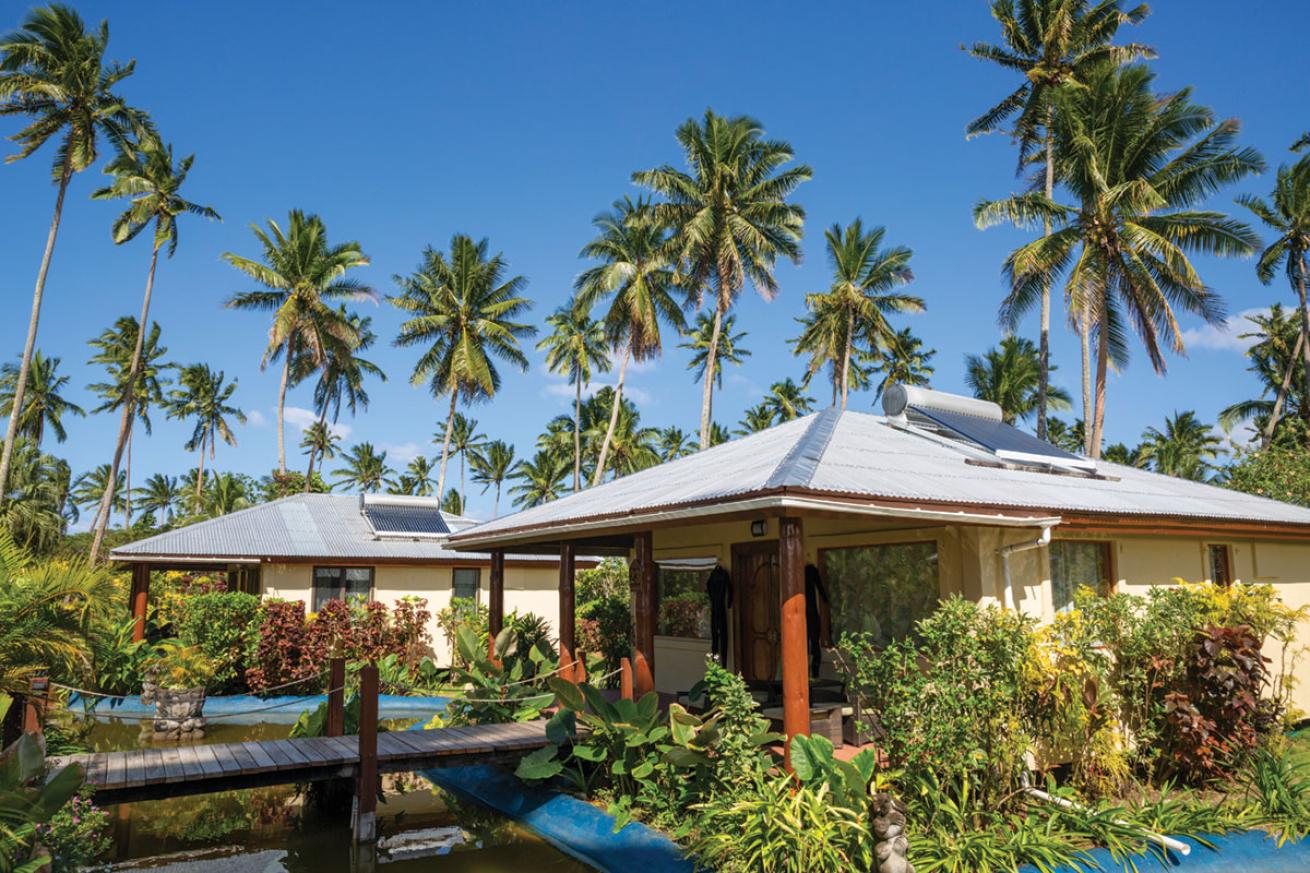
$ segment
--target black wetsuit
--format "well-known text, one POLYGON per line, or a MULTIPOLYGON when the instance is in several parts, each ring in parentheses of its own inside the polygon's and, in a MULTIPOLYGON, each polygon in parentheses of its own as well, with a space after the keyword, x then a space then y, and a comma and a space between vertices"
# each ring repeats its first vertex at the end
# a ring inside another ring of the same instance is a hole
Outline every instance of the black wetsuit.
POLYGON ((706 584, 706 592, 710 602, 710 619, 712 652, 718 659, 721 665, 726 666, 728 641, 728 610, 732 603, 732 587, 729 573, 721 566, 716 565, 709 575, 706 584))

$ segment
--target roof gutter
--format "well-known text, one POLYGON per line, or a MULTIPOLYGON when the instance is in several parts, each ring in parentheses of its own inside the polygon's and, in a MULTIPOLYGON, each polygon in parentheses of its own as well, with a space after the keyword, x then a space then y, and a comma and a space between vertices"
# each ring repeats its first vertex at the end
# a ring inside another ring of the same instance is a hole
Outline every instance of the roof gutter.
POLYGON ((1051 533, 1054 523, 1042 523, 1040 535, 1037 540, 1007 545, 998 550, 1002 562, 1004 581, 1003 598, 1005 609, 1015 609, 1015 602, 1011 572, 1009 560, 1010 555, 1018 552, 1036 549, 1049 545, 1051 538, 1051 533))
POLYGON ((260 558, 240 557, 233 557, 221 555, 209 556, 182 556, 140 553, 117 554, 111 553, 108 559, 112 561, 126 563, 142 563, 146 562, 159 563, 194 564, 224 564, 257 565, 261 563, 260 558))
POLYGON ((838 511, 849 515, 903 519, 944 523, 979 524, 1010 527, 1050 526, 1061 522, 1059 516, 1043 517, 1021 516, 975 511, 958 511, 866 504, 843 500, 791 495, 785 493, 647 513, 630 512, 624 515, 586 521, 566 522, 546 526, 534 531, 513 530, 479 533, 475 528, 465 535, 455 534, 446 542, 449 547, 458 551, 473 551, 511 544, 556 543, 563 537, 603 531, 633 523, 693 521, 730 512, 807 511, 838 511))

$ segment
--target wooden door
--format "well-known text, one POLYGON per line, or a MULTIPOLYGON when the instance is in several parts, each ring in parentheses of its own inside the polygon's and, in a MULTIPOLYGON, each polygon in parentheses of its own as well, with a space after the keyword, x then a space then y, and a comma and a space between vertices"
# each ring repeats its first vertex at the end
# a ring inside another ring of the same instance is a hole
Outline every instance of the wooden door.
POLYGON ((780 654, 780 561, 777 541, 735 544, 732 550, 733 579, 735 592, 734 602, 737 607, 737 652, 740 671, 747 681, 771 680, 776 678, 780 654))

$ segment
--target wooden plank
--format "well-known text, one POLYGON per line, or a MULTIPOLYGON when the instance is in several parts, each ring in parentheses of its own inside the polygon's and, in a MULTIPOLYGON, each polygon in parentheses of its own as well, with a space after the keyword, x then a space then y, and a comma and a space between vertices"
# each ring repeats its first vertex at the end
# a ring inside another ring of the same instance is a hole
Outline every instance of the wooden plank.
POLYGON ((414 735, 419 732, 411 731, 399 731, 379 734, 379 754, 383 755, 383 748, 393 748, 402 749, 415 754, 421 754, 427 751, 421 738, 414 735))
POLYGON ((204 778, 217 778, 222 776, 224 771, 216 756, 212 745, 203 745, 196 748, 197 760, 204 778))
POLYGON ((161 749, 153 748, 144 750, 146 771, 145 778, 145 784, 154 784, 164 782, 166 776, 163 764, 161 749))
POLYGON ((241 764, 236 758, 233 753, 231 744, 213 744, 211 749, 224 775, 240 774, 242 768, 241 764))
POLYGON ((142 787, 145 783, 145 775, 146 771, 144 754, 143 750, 137 749, 129 752, 126 757, 124 775, 124 781, 127 787, 142 787))
POLYGON ((181 766, 186 780, 190 781, 203 777, 203 768, 201 767, 199 747, 191 745, 179 749, 181 766))
POLYGON ((279 747, 284 750, 291 759, 295 766, 303 766, 309 764, 311 759, 300 747, 300 743, 304 740, 283 740, 279 741, 279 747))
POLYGON ((359 742, 357 736, 324 738, 325 744, 337 753, 341 762, 357 762, 359 758, 359 742))
POLYGON ((258 768, 254 759, 245 749, 241 743, 233 743, 228 745, 229 754, 237 761, 243 774, 257 772, 258 768))
POLYGON ((344 753, 330 742, 330 738, 322 737, 302 738, 293 741, 297 751, 305 758, 306 764, 311 766, 328 765, 338 763, 342 760, 344 753))
POLYGON ((247 741, 242 744, 245 749, 250 753, 259 767, 264 770, 276 770, 276 763, 272 757, 262 748, 263 744, 257 742, 247 741))
POLYGON ((92 756, 83 764, 86 783, 95 786, 103 786, 106 761, 110 753, 100 753, 92 756))
POLYGON ((115 785, 122 785, 125 781, 124 776, 128 754, 127 752, 121 752, 114 755, 108 763, 108 768, 106 776, 106 784, 115 785))
POLYGON ((170 783, 183 781, 185 775, 181 762, 180 750, 176 747, 171 746, 162 750, 162 756, 166 781, 170 783))
POLYGON ((284 740, 277 740, 273 741, 266 741, 261 744, 264 750, 274 762, 277 769, 287 769, 293 765, 293 761, 288 751, 283 746, 284 740))

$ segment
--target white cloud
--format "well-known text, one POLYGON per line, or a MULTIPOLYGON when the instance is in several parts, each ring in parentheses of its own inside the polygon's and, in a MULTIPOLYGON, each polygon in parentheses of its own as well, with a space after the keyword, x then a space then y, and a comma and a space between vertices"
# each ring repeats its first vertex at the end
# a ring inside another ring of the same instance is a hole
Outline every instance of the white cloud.
MULTIPOLYGON (((296 428, 303 431, 318 420, 318 415, 311 410, 299 407, 289 406, 284 409, 284 417, 287 423, 296 428)), ((350 425, 341 423, 328 423, 329 430, 343 440, 348 439, 353 430, 350 425)))
POLYGON ((423 453, 423 448, 417 443, 412 440, 401 444, 383 442, 379 443, 379 448, 387 452, 389 462, 406 464, 423 453))
POLYGON ((1182 339, 1187 349, 1203 348, 1244 353, 1255 343, 1251 338, 1242 339, 1239 335, 1253 331, 1255 326, 1249 318, 1268 314, 1269 308, 1247 309, 1238 315, 1231 316, 1221 325, 1204 325, 1200 327, 1187 329, 1182 332, 1182 339))
POLYGON ((251 411, 247 415, 247 425, 254 427, 265 427, 268 423, 268 419, 263 413, 256 409, 251 411))
MULTIPOLYGON (((575 395, 575 386, 563 381, 551 381, 541 391, 547 396, 563 398, 571 402, 575 395)), ((651 404, 654 399, 653 394, 647 390, 625 382, 624 395, 638 404, 643 405, 651 404)), ((589 397, 606 387, 614 387, 613 383, 594 381, 583 388, 582 394, 584 398, 589 397)))

